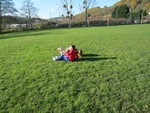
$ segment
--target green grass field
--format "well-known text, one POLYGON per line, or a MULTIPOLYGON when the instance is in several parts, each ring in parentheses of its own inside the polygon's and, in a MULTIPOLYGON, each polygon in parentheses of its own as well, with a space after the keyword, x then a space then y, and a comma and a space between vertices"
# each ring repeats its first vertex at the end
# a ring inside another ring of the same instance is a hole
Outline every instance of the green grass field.
POLYGON ((41 30, 18 32, 0 35, 0 113, 76 113, 125 113, 123 112, 132 113, 146 113, 150 112, 150 24, 148 25, 137 25, 121 26, 103 27, 81 28, 67 29, 41 30), (59 47, 65 48, 74 43, 78 49, 82 49, 85 55, 77 61, 67 63, 64 61, 53 61, 51 57, 60 53, 56 50, 59 47))

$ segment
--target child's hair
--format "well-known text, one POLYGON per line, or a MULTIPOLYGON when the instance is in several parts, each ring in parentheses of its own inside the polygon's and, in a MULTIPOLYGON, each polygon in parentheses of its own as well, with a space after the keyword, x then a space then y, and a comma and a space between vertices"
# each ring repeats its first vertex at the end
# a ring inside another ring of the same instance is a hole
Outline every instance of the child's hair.
POLYGON ((72 48, 75 49, 75 45, 71 45, 72 48))

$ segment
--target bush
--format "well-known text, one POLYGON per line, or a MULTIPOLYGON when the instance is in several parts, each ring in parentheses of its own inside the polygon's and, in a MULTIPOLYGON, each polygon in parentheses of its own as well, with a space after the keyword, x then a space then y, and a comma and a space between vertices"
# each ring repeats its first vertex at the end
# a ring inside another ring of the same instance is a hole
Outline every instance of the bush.
POLYGON ((115 20, 110 20, 110 21, 109 25, 113 26, 114 25, 126 25, 127 24, 127 20, 123 19, 113 19, 115 20))

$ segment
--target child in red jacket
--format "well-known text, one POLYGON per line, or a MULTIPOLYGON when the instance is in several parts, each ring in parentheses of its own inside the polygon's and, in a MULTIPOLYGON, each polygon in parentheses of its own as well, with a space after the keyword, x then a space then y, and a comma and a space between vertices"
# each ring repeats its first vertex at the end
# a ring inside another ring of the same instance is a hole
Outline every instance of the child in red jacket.
POLYGON ((69 51, 62 51, 62 50, 60 47, 61 51, 60 49, 61 56, 53 57, 51 58, 55 61, 60 60, 64 60, 68 62, 71 61, 75 60, 76 54, 76 52, 75 45, 71 45, 68 50, 69 51))

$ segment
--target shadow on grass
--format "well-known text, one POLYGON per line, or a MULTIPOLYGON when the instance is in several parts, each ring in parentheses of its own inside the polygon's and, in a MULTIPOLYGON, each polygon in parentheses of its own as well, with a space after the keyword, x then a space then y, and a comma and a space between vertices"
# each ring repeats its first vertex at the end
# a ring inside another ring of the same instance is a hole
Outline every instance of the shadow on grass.
POLYGON ((101 55, 95 54, 84 54, 81 56, 86 57, 92 57, 99 56, 101 55))
POLYGON ((112 60, 110 59, 114 60, 112 59, 117 59, 117 57, 108 57, 110 58, 106 57, 101 57, 103 58, 82 58, 77 60, 80 61, 94 61, 107 60, 112 60))
POLYGON ((96 58, 101 55, 95 54, 85 54, 81 56, 83 57, 77 60, 78 61, 95 61, 106 60, 110 60, 117 59, 117 57, 106 57, 96 58))
MULTIPOLYGON (((21 31, 20 33, 18 32, 14 32, 8 36, 8 35, 3 34, 0 36, 0 40, 5 39, 14 38, 18 38, 30 36, 35 36, 36 37, 37 36, 44 35, 48 35, 61 34, 57 32, 56 33, 52 32, 44 33, 46 32, 36 31, 36 33, 32 33, 32 31, 21 31)), ((7 34, 9 34, 8 32, 7 34)))

